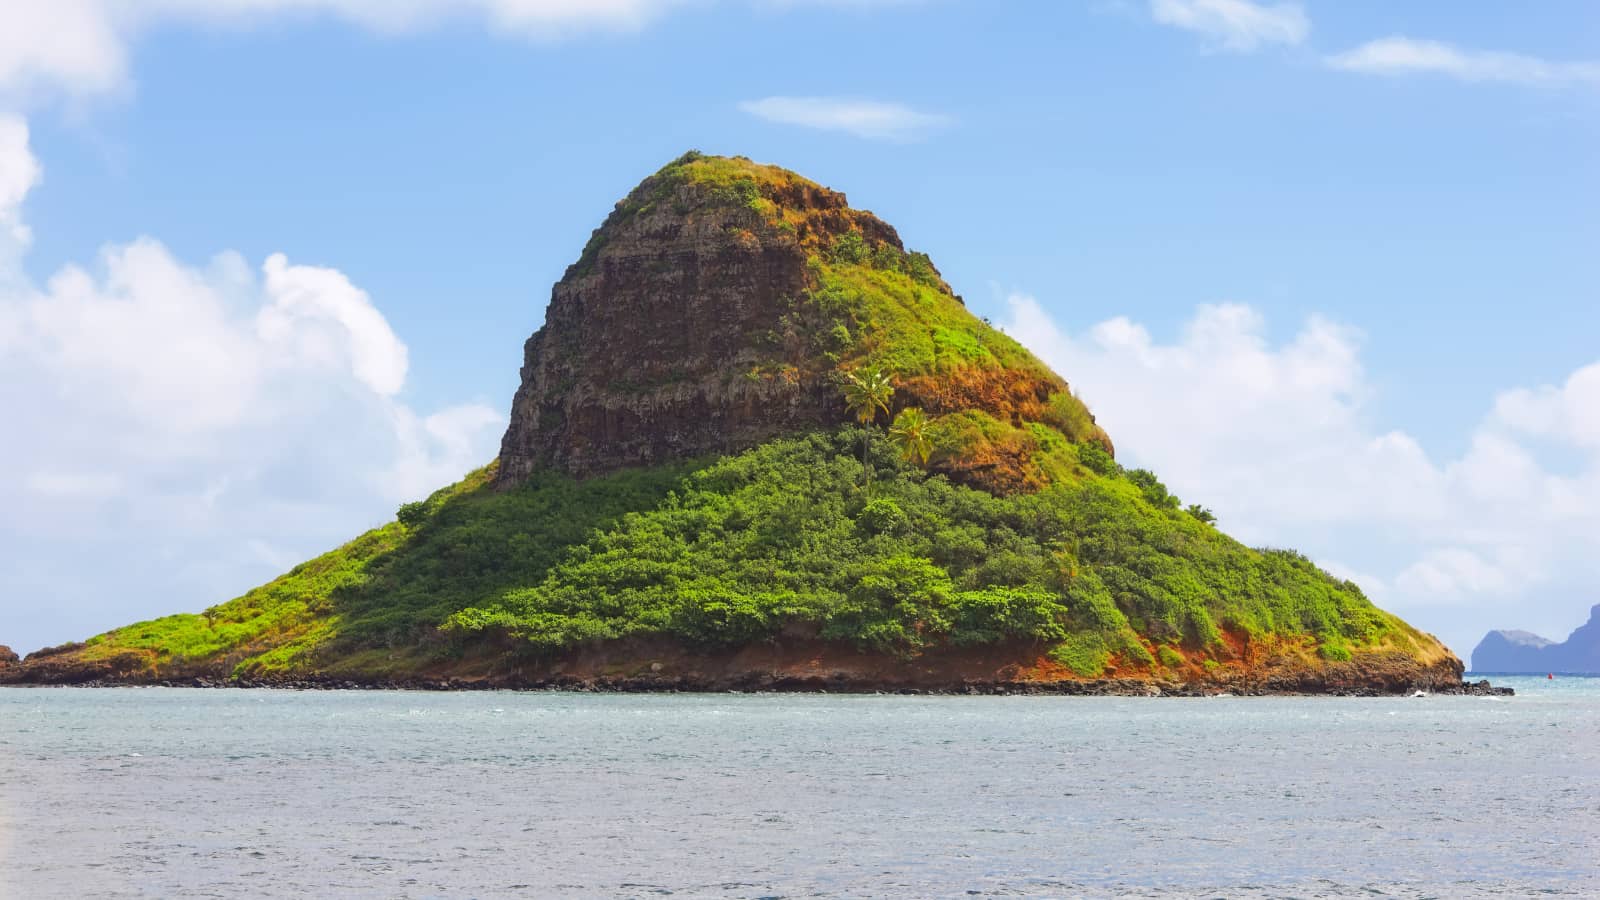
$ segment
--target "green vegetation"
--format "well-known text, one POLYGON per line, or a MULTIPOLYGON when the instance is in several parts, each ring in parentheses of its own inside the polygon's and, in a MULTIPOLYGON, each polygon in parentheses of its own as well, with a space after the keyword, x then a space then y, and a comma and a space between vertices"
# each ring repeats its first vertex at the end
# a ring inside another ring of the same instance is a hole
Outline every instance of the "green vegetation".
POLYGON ((908 407, 900 412, 895 418, 889 430, 889 437, 899 451, 902 459, 923 468, 927 467, 933 448, 930 422, 927 416, 920 408, 908 407))
POLYGON ((876 429, 844 429, 771 442, 746 453, 698 463, 627 471, 582 482, 542 473, 514 491, 492 491, 487 469, 407 510, 410 524, 391 523, 205 614, 169 617, 102 635, 84 650, 92 658, 136 649, 167 665, 222 659, 238 673, 269 673, 340 665, 398 669, 461 654, 484 642, 538 655, 592 642, 655 634, 710 648, 805 634, 905 656, 947 647, 1028 641, 1079 676, 1099 675, 1108 667, 1174 666, 1172 645, 1225 660, 1225 631, 1243 639, 1305 641, 1329 660, 1348 659, 1354 649, 1413 646, 1415 633, 1295 553, 1247 549, 1178 508, 1152 475, 1090 469, 1098 448, 1059 441, 1063 458, 1079 457, 1068 475, 1037 493, 1000 497, 924 473, 876 429), (863 488, 861 463, 852 451, 864 430, 877 480, 863 488))
POLYGON ((1089 441, 1095 437, 1097 430, 1093 417, 1085 403, 1074 393, 1063 391, 1052 395, 1042 417, 1042 421, 1054 428, 1073 442, 1078 443, 1089 441))
POLYGON ((696 644, 723 645, 774 638, 784 628, 803 622, 822 637, 905 654, 936 645, 1024 640, 1058 644, 1059 661, 1081 674, 1099 672, 1113 655, 1141 663, 1151 656, 1142 639, 1221 652, 1223 629, 1256 637, 1307 634, 1366 647, 1395 633, 1395 623, 1348 585, 1335 581, 1292 554, 1249 551, 1173 507, 1164 488, 1145 474, 1098 476, 1079 466, 1076 475, 1035 494, 1001 498, 922 474, 873 431, 871 464, 882 474, 869 490, 860 489, 860 466, 845 449, 855 437, 848 431, 775 442, 692 473, 657 509, 634 513, 575 548, 540 582, 453 615, 449 626, 458 633, 494 631, 542 650, 644 634, 667 634, 696 644))
POLYGON ((515 585, 537 582, 570 546, 629 511, 649 508, 664 498, 692 466, 681 464, 626 472, 582 483, 564 476, 539 472, 519 491, 497 492, 489 488, 493 467, 486 467, 423 501, 401 505, 397 520, 299 566, 277 579, 199 615, 177 615, 126 627, 89 640, 84 654, 91 659, 131 649, 152 654, 156 662, 176 667, 220 659, 239 674, 294 670, 363 648, 445 654, 455 650, 439 640, 437 627, 448 615, 515 585))
POLYGON ((870 425, 875 421, 879 412, 888 413, 890 400, 894 392, 893 380, 880 370, 874 370, 864 373, 844 372, 842 389, 845 402, 850 411, 862 425, 870 425))
POLYGON ((693 204, 744 208, 755 214, 755 220, 793 234, 798 223, 789 219, 770 196, 798 188, 821 189, 815 183, 784 169, 756 164, 745 158, 710 156, 691 149, 642 182, 616 206, 599 229, 594 232, 570 272, 587 273, 608 237, 622 222, 670 203, 673 213, 682 214, 690 212, 693 204), (679 192, 683 187, 692 187, 699 192, 692 202, 679 192))
MULTIPOLYGON (((862 425, 870 427, 875 421, 879 412, 888 413, 890 401, 894 392, 893 380, 880 370, 875 369, 865 373, 850 371, 843 372, 842 386, 843 398, 848 409, 862 425)), ((862 459, 864 467, 868 461, 868 447, 870 432, 863 432, 862 459)), ((871 478, 870 465, 866 473, 867 479, 871 478)))
MULTIPOLYGON (((888 372, 900 377, 937 374, 956 369, 1016 369, 1042 381, 1060 381, 1040 361, 1014 340, 973 316, 957 298, 930 281, 919 279, 898 268, 878 267, 869 257, 852 262, 850 255, 832 254, 830 258, 814 254, 809 261, 809 274, 815 286, 807 299, 816 311, 857 337, 841 360, 841 365, 888 372)), ((859 243, 860 235, 852 231, 834 245, 859 243)))

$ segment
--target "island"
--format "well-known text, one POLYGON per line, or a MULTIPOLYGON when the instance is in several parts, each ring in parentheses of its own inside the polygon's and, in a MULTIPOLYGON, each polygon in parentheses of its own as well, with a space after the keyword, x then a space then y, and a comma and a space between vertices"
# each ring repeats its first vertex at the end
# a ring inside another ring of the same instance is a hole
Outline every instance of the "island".
POLYGON ((1011 337, 971 313, 926 254, 907 249, 894 227, 834 191, 777 166, 689 152, 644 180, 614 207, 554 288, 542 327, 529 338, 499 457, 455 484, 400 507, 394 520, 209 610, 144 621, 0 666, 0 683, 645 690, 786 690, 1173 694, 1326 693, 1363 694, 1492 690, 1462 683, 1463 664, 1436 639, 1373 605, 1355 583, 1330 575, 1293 550, 1249 548, 1227 536, 1206 507, 1181 502, 1151 471, 1119 464, 1113 441, 1069 384, 1011 337))
POLYGON ((1489 632, 1471 653, 1473 671, 1507 674, 1565 674, 1600 675, 1600 603, 1591 608, 1588 622, 1574 630, 1564 642, 1557 643, 1526 631, 1498 630, 1489 632))

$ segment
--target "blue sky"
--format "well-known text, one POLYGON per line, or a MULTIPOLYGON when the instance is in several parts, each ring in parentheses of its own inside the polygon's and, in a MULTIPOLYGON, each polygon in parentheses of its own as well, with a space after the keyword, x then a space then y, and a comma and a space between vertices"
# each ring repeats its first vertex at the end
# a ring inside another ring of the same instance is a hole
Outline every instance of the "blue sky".
POLYGON ((491 457, 527 335, 539 324, 550 286, 614 202, 642 177, 689 147, 776 162, 844 191, 926 250, 971 305, 1044 353, 1089 399, 1130 461, 1151 465, 1252 543, 1290 544, 1358 578, 1379 601, 1466 651, 1486 627, 1530 627, 1560 638, 1599 600, 1600 518, 1600 377, 1584 375, 1600 358, 1600 11, 1587 2, 1542 2, 1537 17, 1509 4, 1175 0, 1078 3, 475 0, 395 6, 363 1, 169 3, 136 15, 106 0, 69 19, 56 5, 25 0, 1 11, 0 116, 26 127, 21 149, 0 157, 0 226, 10 214, 30 235, 0 256, 0 308, 21 324, 0 333, 1 393, 35 436, 5 457, 9 574, 0 575, 0 640, 27 648, 226 598, 387 515, 396 501, 491 457), (165 318, 141 312, 177 283, 193 303, 165 318), (61 271, 83 270, 93 296, 58 286, 61 271), (141 324, 107 333, 108 309, 141 324), (262 332, 262 308, 284 327, 262 332), (163 403, 195 413, 175 423, 163 403))

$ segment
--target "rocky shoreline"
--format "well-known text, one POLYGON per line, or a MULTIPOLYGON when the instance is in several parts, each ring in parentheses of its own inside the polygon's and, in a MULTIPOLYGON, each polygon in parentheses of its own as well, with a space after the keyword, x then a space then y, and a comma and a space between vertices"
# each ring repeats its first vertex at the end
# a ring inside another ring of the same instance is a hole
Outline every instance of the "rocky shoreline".
POLYGON ((1253 685, 1157 682, 1140 679, 969 682, 930 686, 867 683, 849 679, 782 676, 756 673, 737 679, 676 678, 672 677, 554 678, 532 681, 458 678, 358 679, 335 677, 301 677, 278 679, 224 678, 206 676, 154 679, 93 679, 82 681, 17 681, 4 686, 112 688, 119 687, 154 687, 259 690, 297 690, 491 691, 610 693, 817 693, 920 695, 1183 697, 1296 696, 1379 697, 1406 696, 1415 693, 1447 695, 1513 696, 1514 689, 1493 685, 1486 679, 1408 691, 1356 685, 1327 685, 1320 689, 1302 684, 1265 683, 1253 685))
POLYGON ((84 657, 85 645, 73 644, 39 650, 20 662, 0 662, 0 685, 148 686, 304 690, 534 690, 621 693, 830 693, 932 695, 1029 695, 1177 697, 1250 696, 1405 696, 1420 692, 1438 694, 1508 695, 1513 692, 1485 681, 1466 683, 1460 661, 1449 655, 1427 662, 1393 651, 1368 652, 1342 662, 1317 660, 1285 651, 1241 646, 1228 664, 1159 671, 1144 668, 1110 669, 1100 677, 1083 677, 1050 660, 1036 644, 1025 642, 983 647, 947 648, 912 658, 866 652, 838 643, 805 639, 712 650, 658 637, 607 642, 560 655, 528 658, 494 646, 450 660, 390 659, 388 671, 339 671, 337 657, 331 666, 268 674, 232 672, 212 660, 155 662, 150 656, 128 653, 102 658, 84 657))

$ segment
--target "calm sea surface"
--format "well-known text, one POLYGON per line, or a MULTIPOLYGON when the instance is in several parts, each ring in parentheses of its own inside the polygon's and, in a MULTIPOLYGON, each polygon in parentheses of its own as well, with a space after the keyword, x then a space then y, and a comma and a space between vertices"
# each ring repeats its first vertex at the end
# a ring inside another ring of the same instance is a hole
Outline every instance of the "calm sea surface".
POLYGON ((1518 697, 1121 699, 1117 698, 320 692, 156 689, 0 689, 0 897, 380 897, 1389 896, 1600 895, 1600 679, 1506 679, 1518 697))

